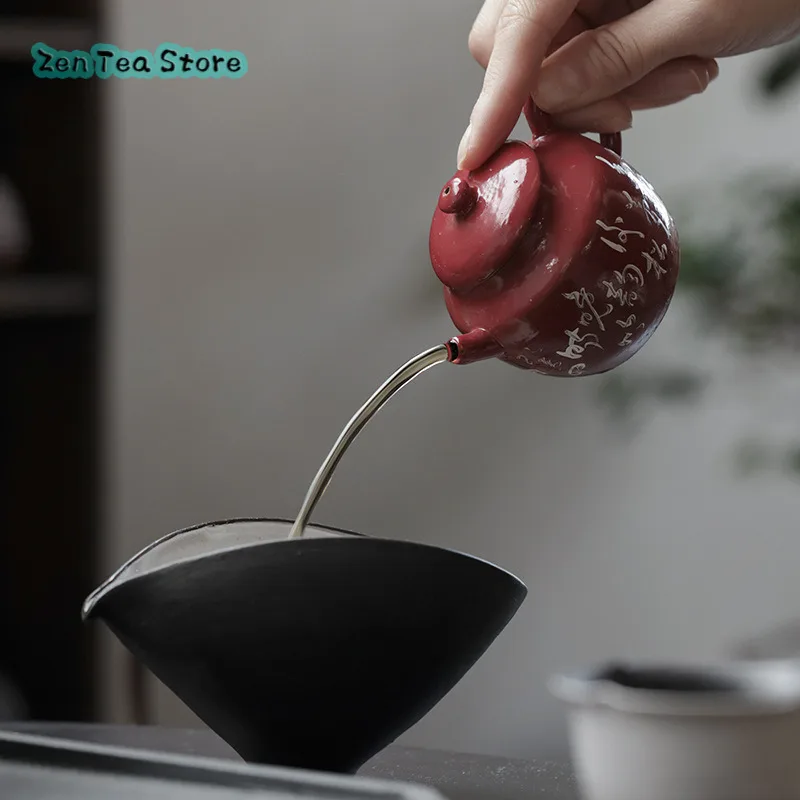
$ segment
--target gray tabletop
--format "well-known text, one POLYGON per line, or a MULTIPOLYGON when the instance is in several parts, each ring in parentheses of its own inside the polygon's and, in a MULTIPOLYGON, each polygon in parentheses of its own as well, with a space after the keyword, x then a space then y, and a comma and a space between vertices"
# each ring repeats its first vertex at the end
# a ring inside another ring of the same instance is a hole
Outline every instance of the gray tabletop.
MULTIPOLYGON (((579 796, 571 770, 563 765, 551 762, 510 759, 390 746, 371 760, 359 771, 361 775, 412 782, 435 787, 449 800, 577 800, 579 796)), ((62 723, 20 723, 3 725, 4 728, 81 741, 186 755, 239 759, 232 749, 210 731, 161 728, 153 726, 115 726, 62 723)))

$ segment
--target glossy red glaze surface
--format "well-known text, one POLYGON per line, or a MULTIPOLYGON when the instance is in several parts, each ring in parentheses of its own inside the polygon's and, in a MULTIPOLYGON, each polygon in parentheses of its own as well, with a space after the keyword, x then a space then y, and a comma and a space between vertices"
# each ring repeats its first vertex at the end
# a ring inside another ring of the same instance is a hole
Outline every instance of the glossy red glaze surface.
POLYGON ((630 358, 645 344, 662 320, 673 295, 679 268, 679 243, 674 223, 652 186, 619 157, 620 136, 604 137, 603 145, 576 133, 553 130, 542 115, 527 107, 526 115, 535 130, 532 143, 508 142, 479 170, 457 173, 443 188, 430 230, 430 252, 433 269, 443 284, 447 310, 461 335, 450 340, 451 361, 462 364, 497 356, 511 365, 549 375, 578 376, 607 372, 630 358))

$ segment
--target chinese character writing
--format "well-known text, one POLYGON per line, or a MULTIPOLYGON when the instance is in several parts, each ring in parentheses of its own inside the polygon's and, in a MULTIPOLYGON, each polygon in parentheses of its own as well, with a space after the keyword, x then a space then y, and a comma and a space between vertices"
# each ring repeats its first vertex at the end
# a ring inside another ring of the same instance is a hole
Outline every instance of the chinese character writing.
POLYGON ((597 335, 593 333, 587 333, 581 336, 577 328, 570 330, 565 330, 568 340, 567 345, 563 351, 557 351, 557 354, 574 360, 580 359, 583 354, 588 347, 595 347, 602 350, 603 349, 599 342, 597 335))
POLYGON ((629 192, 623 190, 622 194, 626 201, 626 210, 631 210, 635 208, 639 209, 644 213, 649 224, 658 226, 664 228, 663 220, 648 206, 647 202, 643 197, 641 205, 637 204, 629 192))
POLYGON ((560 369, 562 365, 561 361, 554 362, 546 357, 540 357, 536 363, 556 370, 560 369))
POLYGON ((585 328, 594 320, 599 326, 600 330, 605 331, 605 326, 602 319, 613 311, 613 304, 607 304, 604 313, 600 314, 596 309, 594 305, 595 299, 593 294, 588 292, 584 287, 575 291, 562 294, 567 299, 573 300, 579 309, 587 309, 582 313, 579 324, 585 328))
POLYGON ((607 291, 607 300, 612 298, 617 299, 621 307, 630 306, 639 298, 639 292, 635 289, 644 286, 644 277, 640 269, 636 266, 628 263, 622 271, 614 270, 614 276, 615 282, 607 281, 602 282, 607 291), (633 283, 636 288, 625 288, 628 283, 633 283))
POLYGON ((651 240, 652 246, 649 252, 641 252, 646 262, 646 270, 648 275, 652 270, 658 280, 667 271, 662 265, 668 254, 668 249, 666 245, 659 246, 654 240, 651 240))
POLYGON ((636 323, 636 317, 633 313, 624 320, 617 320, 616 323, 619 326, 623 328, 629 328, 636 323))
POLYGON ((616 232, 616 243, 609 238, 601 237, 601 241, 614 250, 621 253, 626 252, 625 244, 627 244, 629 236, 637 236, 644 240, 645 236, 642 232, 634 230, 625 230, 617 226, 623 222, 622 218, 618 217, 615 221, 616 225, 607 225, 601 220, 596 220, 596 224, 603 230, 608 233, 616 232))

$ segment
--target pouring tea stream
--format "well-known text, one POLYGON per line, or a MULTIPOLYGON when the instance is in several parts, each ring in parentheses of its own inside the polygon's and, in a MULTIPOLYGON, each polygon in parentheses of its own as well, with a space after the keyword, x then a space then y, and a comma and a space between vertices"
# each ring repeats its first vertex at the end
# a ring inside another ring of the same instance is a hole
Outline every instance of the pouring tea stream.
POLYGON ((429 234, 430 263, 444 287, 445 306, 460 335, 411 359, 378 388, 345 427, 313 479, 289 536, 298 539, 329 483, 342 456, 364 426, 401 387, 437 363, 467 364, 492 358, 544 375, 576 377, 605 373, 631 358, 649 339, 663 319, 674 293, 679 269, 679 242, 674 222, 652 186, 621 158, 621 134, 602 135, 599 144, 577 133, 560 130, 529 99, 523 112, 533 135, 530 144, 509 140, 478 170, 457 172, 441 190, 429 234))
POLYGON ((316 475, 307 493, 302 506, 289 534, 289 538, 297 538, 301 536, 313 510, 325 491, 335 469, 344 453, 361 430, 367 423, 394 394, 407 383, 429 368, 448 359, 449 351, 446 345, 441 345, 425 351, 409 361, 393 374, 375 391, 344 428, 316 475))

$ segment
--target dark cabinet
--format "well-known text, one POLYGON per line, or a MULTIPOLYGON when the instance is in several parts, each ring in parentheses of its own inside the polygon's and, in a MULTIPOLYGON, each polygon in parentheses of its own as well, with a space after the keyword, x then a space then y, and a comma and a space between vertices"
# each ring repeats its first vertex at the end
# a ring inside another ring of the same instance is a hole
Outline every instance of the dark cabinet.
MULTIPOLYGON (((24 253, 0 268, 0 675, 20 689, 33 719, 88 720, 94 718, 94 657, 91 628, 80 623, 80 604, 95 582, 98 523, 98 459, 101 417, 98 404, 101 307, 101 215, 99 168, 102 157, 98 80, 42 80, 33 75, 30 46, 40 40, 59 48, 61 40, 71 49, 84 41, 87 49, 98 39, 100 20, 92 0, 4 0, 0 5, 0 177, 10 188, 26 229, 24 253)), ((0 214, 8 213, 8 198, 0 206, 0 214)))

